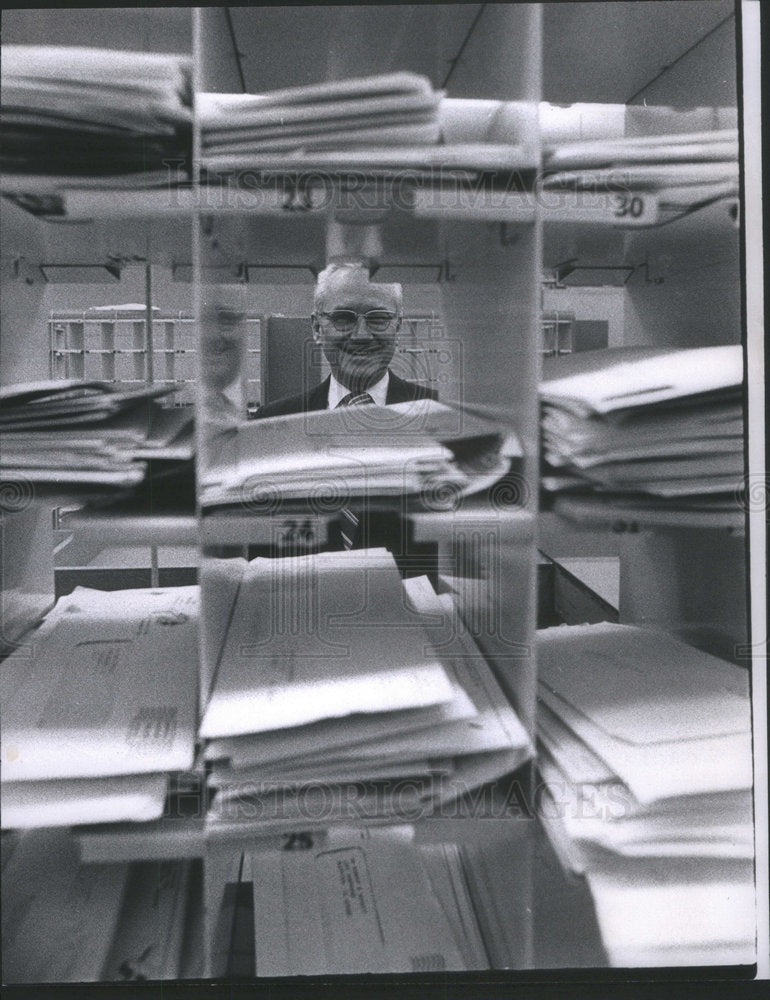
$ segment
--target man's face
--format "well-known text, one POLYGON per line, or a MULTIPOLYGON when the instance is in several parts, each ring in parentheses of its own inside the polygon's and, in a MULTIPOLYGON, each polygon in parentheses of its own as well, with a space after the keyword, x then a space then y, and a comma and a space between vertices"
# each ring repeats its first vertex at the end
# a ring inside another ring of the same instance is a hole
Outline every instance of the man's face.
POLYGON ((321 345, 334 377, 344 386, 352 391, 362 391, 379 380, 386 372, 395 350, 400 318, 397 314, 397 302, 391 289, 386 286, 371 284, 356 275, 342 275, 332 282, 323 299, 317 306, 313 321, 314 337, 321 345), (344 311, 360 314, 354 322, 344 316, 344 311), (375 312, 368 325, 362 314, 375 312), (353 327, 339 330, 340 325, 353 327), (393 317, 389 322, 386 313, 393 317))
POLYGON ((219 307, 209 310, 204 328, 202 340, 202 373, 206 386, 212 389, 223 390, 235 381, 240 372, 245 346, 244 341, 243 314, 229 308, 219 307))

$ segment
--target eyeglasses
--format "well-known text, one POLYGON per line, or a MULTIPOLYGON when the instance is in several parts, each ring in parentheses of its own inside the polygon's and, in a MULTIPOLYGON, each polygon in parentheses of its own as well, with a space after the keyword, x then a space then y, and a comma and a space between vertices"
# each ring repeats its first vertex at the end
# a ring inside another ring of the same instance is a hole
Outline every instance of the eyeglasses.
POLYGON ((336 331, 345 334, 352 333, 357 327, 359 318, 363 318, 368 330, 373 333, 384 333, 396 318, 396 314, 383 310, 371 310, 363 314, 344 309, 331 312, 320 312, 317 316, 328 318, 336 331))

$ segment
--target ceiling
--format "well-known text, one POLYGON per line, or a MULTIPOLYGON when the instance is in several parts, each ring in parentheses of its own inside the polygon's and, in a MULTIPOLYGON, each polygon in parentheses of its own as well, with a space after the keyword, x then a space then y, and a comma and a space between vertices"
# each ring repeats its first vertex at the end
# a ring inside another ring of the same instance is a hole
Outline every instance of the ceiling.
MULTIPOLYGON (((440 88, 471 27, 478 38, 500 8, 526 6, 495 3, 326 5, 201 7, 207 54, 205 88, 222 92, 259 92, 349 75, 408 69, 427 76, 440 88)), ((649 86, 664 68, 685 60, 689 48, 723 28, 722 36, 732 46, 734 0, 612 0, 608 2, 572 2, 544 2, 542 98, 555 102, 626 102, 649 86)), ((4 9, 1 32, 5 43, 89 44, 121 49, 192 52, 192 8, 145 6, 113 8, 50 7, 45 9, 4 9)), ((457 93, 461 74, 454 72, 446 89, 452 96, 486 96, 457 93)), ((464 48, 458 67, 475 57, 471 43, 464 48)), ((698 80, 699 91, 724 81, 698 80)), ((517 54, 526 43, 524 39, 510 48, 517 54)))
MULTIPOLYGON (((408 69, 428 76, 435 87, 440 87, 471 26, 476 36, 493 16, 493 8, 518 5, 462 4, 422 4, 277 6, 209 8, 205 11, 205 38, 213 56, 207 67, 206 90, 258 93, 282 87, 308 84, 338 77, 343 64, 348 76, 408 69)), ((732 41, 734 0, 627 0, 607 2, 553 2, 543 4, 543 59, 542 98, 554 102, 627 102, 658 77, 663 69, 681 60, 691 48, 725 22, 725 37, 732 41)), ((450 96, 488 96, 480 91, 472 95, 457 93, 457 72, 446 87, 450 96)), ((465 45, 459 64, 471 58, 471 45, 465 45)), ((524 41, 510 44, 515 52, 523 47, 524 41)))
POLYGON ((410 71, 428 77, 435 89, 445 88, 451 97, 509 98, 511 92, 524 97, 531 81, 525 80, 523 93, 519 87, 532 65, 526 43, 535 20, 533 6, 526 4, 424 4, 314 5, 204 8, 201 14, 207 52, 203 69, 204 91, 261 93, 275 89, 396 71, 410 71), (513 86, 498 93, 503 75, 513 86), (512 46, 506 40, 512 37, 523 40, 525 44, 512 46), (452 61, 462 49, 462 58, 454 67, 452 61))
MULTIPOLYGON (((647 2, 579 2, 547 3, 543 5, 544 54, 542 91, 544 99, 556 103, 587 102, 626 103, 641 95, 663 70, 684 59, 691 48, 715 30, 723 32, 724 38, 732 42, 734 27, 734 3, 730 0, 686 0, 647 2)), ((712 103, 703 92, 715 82, 698 78, 695 103, 712 103)))

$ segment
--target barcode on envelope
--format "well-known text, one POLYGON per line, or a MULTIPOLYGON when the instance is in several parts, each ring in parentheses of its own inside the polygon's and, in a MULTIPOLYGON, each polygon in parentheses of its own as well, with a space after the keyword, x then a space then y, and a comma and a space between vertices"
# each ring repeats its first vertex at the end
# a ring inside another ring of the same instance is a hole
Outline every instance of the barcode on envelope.
POLYGON ((411 967, 411 971, 416 972, 425 972, 442 971, 446 969, 446 963, 445 956, 441 953, 426 953, 420 955, 410 956, 411 967))
POLYGON ((178 710, 175 706, 139 707, 129 722, 126 738, 126 743, 139 754, 156 752, 160 750, 167 750, 173 747, 177 729, 177 722, 178 710))

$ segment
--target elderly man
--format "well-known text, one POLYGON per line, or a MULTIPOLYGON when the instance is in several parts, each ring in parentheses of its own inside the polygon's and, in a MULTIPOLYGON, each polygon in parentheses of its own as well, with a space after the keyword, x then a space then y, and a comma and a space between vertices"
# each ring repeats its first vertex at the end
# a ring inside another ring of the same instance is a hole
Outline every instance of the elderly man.
POLYGON ((264 405, 256 415, 260 418, 361 403, 390 404, 406 402, 427 397, 436 399, 436 392, 400 378, 388 369, 395 351, 402 315, 402 292, 399 284, 376 284, 369 281, 367 270, 357 264, 332 264, 319 274, 315 293, 312 326, 314 339, 321 347, 332 371, 326 380, 305 394, 284 398, 264 405))
MULTIPOLYGON (((357 264, 331 264, 319 274, 314 299, 312 325, 314 340, 321 346, 330 368, 330 376, 306 393, 268 403, 257 412, 258 418, 365 404, 385 405, 437 397, 437 392, 397 377, 389 367, 396 348, 398 331, 402 321, 402 290, 399 284, 378 284, 370 282, 366 269, 357 264)), ((352 548, 384 546, 391 550, 404 575, 436 574, 435 547, 431 544, 417 544, 410 538, 410 527, 401 509, 370 511, 366 504, 342 508, 337 523, 330 525, 329 541, 332 548, 352 548)))

